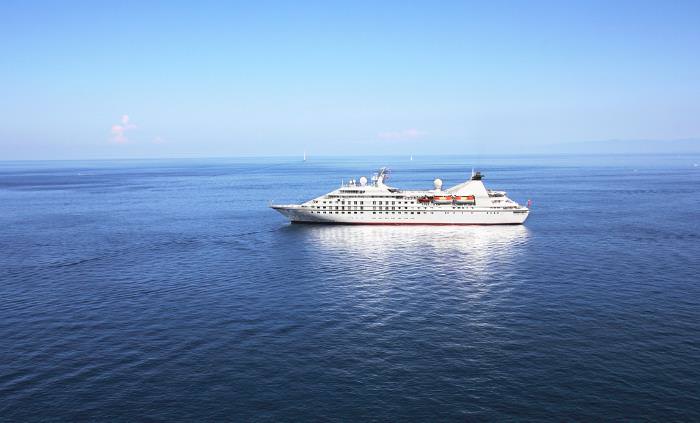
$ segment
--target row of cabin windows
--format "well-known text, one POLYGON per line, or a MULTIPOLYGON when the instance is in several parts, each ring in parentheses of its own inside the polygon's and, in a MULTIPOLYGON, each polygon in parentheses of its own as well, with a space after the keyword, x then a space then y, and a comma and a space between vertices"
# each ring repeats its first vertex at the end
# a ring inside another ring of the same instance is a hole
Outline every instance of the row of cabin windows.
MULTIPOLYGON (((358 214, 358 211, 327 211, 329 212, 323 211, 311 211, 311 213, 324 214, 352 214, 358 214)), ((388 214, 421 214, 420 210, 416 212, 410 211, 412 212, 390 211, 392 212, 387 211, 381 212, 383 211, 372 211, 372 214, 383 214, 381 213, 388 214)), ((366 211, 360 211, 359 214, 369 213, 369 211, 365 212, 366 211)), ((423 214, 428 214, 428 212, 423 212, 423 214)), ((430 212, 430 214, 434 214, 434 212, 430 212)))
MULTIPOLYGON (((329 199, 334 198, 387 198, 387 196, 388 195, 336 195, 330 194, 332 195, 327 195, 323 197, 329 199)), ((403 196, 395 196, 393 197, 389 196, 388 198, 392 198, 401 199, 406 198, 403 196)))
MULTIPOLYGON (((400 204, 415 204, 418 202, 414 201, 391 201, 391 205, 400 204)), ((381 205, 384 203, 381 201, 375 202, 377 201, 373 201, 372 204, 376 204, 381 205)), ((386 203, 384 204, 389 205, 389 201, 388 200, 384 202, 386 203)))
MULTIPOLYGON (((312 204, 311 208, 322 209, 326 209, 326 207, 330 209, 341 210, 345 210, 345 206, 314 206, 312 204)), ((373 207, 373 209, 384 210, 401 210, 401 207, 391 206, 383 206, 381 207, 373 207)), ((354 206, 347 206, 349 210, 360 210, 364 210, 364 206, 359 206, 359 209, 357 207, 351 208, 354 206)), ((452 206, 453 209, 464 209, 466 206, 452 206)), ((410 208, 405 206, 402 209, 407 210, 410 208)), ((428 206, 422 206, 423 209, 428 209, 428 206)), ((443 206, 441 209, 445 207, 443 206)))
MULTIPOLYGON (((391 205, 401 204, 408 205, 414 205, 419 203, 416 201, 391 201, 391 205)), ((390 201, 387 200, 383 201, 382 200, 378 201, 374 200, 376 201, 372 201, 372 205, 389 205, 390 201)), ((358 205, 358 201, 351 201, 347 200, 347 205, 358 205)), ((341 205, 346 205, 346 201, 336 200, 335 203, 340 202, 341 205)), ((323 204, 334 204, 334 201, 322 201, 323 204)), ((364 205, 364 201, 359 201, 359 205, 364 205)), ((313 203, 317 204, 319 200, 313 200, 313 203)), ((493 200, 494 203, 500 202, 500 200, 493 200)), ((462 207, 456 207, 459 208, 464 208, 462 207)))
MULTIPOLYGON (((372 214, 406 214, 421 214, 420 211, 415 211, 407 212, 397 211, 399 212, 394 211, 388 212, 390 211, 372 211, 372 214)), ((311 211, 311 213, 324 214, 346 214, 346 211, 311 211)), ((347 211, 347 214, 358 214, 358 211, 347 211)), ((500 212, 485 212, 488 214, 500 214, 500 212)), ((369 213, 369 211, 360 211, 359 214, 369 213)), ((434 214, 436 212, 431 211, 430 214, 434 214)), ((452 211, 452 214, 456 214, 457 212, 452 211)), ((428 214, 428 212, 422 212, 424 214, 428 214)), ((466 212, 460 212, 460 214, 464 214, 466 212)), ((471 214, 475 214, 472 210, 471 214)), ((445 214, 450 212, 444 212, 445 214)))
MULTIPOLYGON (((391 201, 391 205, 400 204, 416 204, 418 201, 391 201)), ((335 201, 330 200, 328 201, 323 200, 322 203, 325 204, 331 204, 339 202, 342 204, 346 204, 345 200, 336 199, 335 201)), ((371 203, 376 204, 382 205, 383 203, 390 204, 390 200, 380 200, 378 201, 376 200, 371 203)), ((352 201, 352 204, 358 204, 359 201, 352 201)), ((318 203, 320 200, 313 200, 314 203, 318 203)), ((351 200, 347 200, 347 204, 351 204, 351 200)), ((364 201, 360 200, 359 204, 364 204, 364 201)))
MULTIPOLYGON (((391 200, 391 205, 402 204, 416 204, 416 201, 392 201, 391 200)), ((372 201, 372 205, 382 205, 384 204, 389 205, 390 203, 387 199, 387 201, 372 201)), ((357 205, 358 201, 352 201, 348 200, 347 203, 349 206, 350 204, 357 205)), ((341 200, 336 200, 335 203, 340 202, 340 204, 345 205, 347 201, 341 200)), ((334 201, 322 201, 323 204, 334 204, 334 201)), ((359 204, 362 205, 364 204, 364 201, 359 201, 359 204)), ((314 200, 313 203, 318 203, 318 200, 314 200)))

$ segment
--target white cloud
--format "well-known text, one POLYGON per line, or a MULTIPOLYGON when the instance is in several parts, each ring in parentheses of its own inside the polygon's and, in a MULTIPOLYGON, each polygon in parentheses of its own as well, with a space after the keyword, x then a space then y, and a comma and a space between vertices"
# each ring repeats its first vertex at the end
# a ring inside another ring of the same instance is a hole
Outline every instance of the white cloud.
POLYGON ((122 123, 112 125, 111 130, 111 141, 117 143, 121 144, 129 142, 127 135, 128 132, 133 130, 137 128, 137 126, 128 122, 131 120, 127 114, 121 116, 120 122, 122 123))

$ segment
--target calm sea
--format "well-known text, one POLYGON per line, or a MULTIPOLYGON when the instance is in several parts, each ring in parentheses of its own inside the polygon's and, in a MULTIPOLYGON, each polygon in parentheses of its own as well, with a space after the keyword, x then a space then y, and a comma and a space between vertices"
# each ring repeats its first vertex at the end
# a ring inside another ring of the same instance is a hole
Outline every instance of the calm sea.
POLYGON ((700 169, 698 156, 583 157, 469 157, 363 158, 257 159, 0 163, 0 421, 297 421, 646 420, 700 420, 700 169), (289 225, 267 203, 303 201, 337 188, 342 178, 362 177, 383 164, 393 169, 390 185, 428 189, 436 176, 449 185, 466 179, 474 166, 485 173, 487 187, 506 190, 518 202, 534 201, 533 210, 524 227, 336 226, 289 225))

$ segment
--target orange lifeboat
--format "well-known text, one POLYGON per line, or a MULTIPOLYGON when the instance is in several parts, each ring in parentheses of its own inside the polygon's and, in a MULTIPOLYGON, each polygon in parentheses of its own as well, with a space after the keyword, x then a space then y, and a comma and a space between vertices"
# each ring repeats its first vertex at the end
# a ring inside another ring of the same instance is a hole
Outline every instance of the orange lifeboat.
POLYGON ((436 204, 448 204, 452 203, 453 200, 453 196, 449 195, 443 196, 439 196, 437 195, 433 197, 432 202, 436 204))
POLYGON ((454 200, 455 204, 475 204, 475 197, 472 195, 468 195, 466 196, 454 196, 454 200))
POLYGON ((432 198, 427 196, 424 196, 419 198, 416 200, 420 203, 425 204, 430 202, 432 198))

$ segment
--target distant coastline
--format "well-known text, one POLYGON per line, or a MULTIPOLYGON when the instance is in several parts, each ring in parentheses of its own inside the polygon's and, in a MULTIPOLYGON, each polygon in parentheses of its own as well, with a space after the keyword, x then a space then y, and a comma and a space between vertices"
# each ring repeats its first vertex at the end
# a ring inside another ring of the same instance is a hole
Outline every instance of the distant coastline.
POLYGON ((594 141, 577 142, 554 144, 540 147, 538 153, 555 154, 599 154, 603 155, 612 154, 700 154, 700 139, 682 139, 680 140, 616 140, 594 141))

